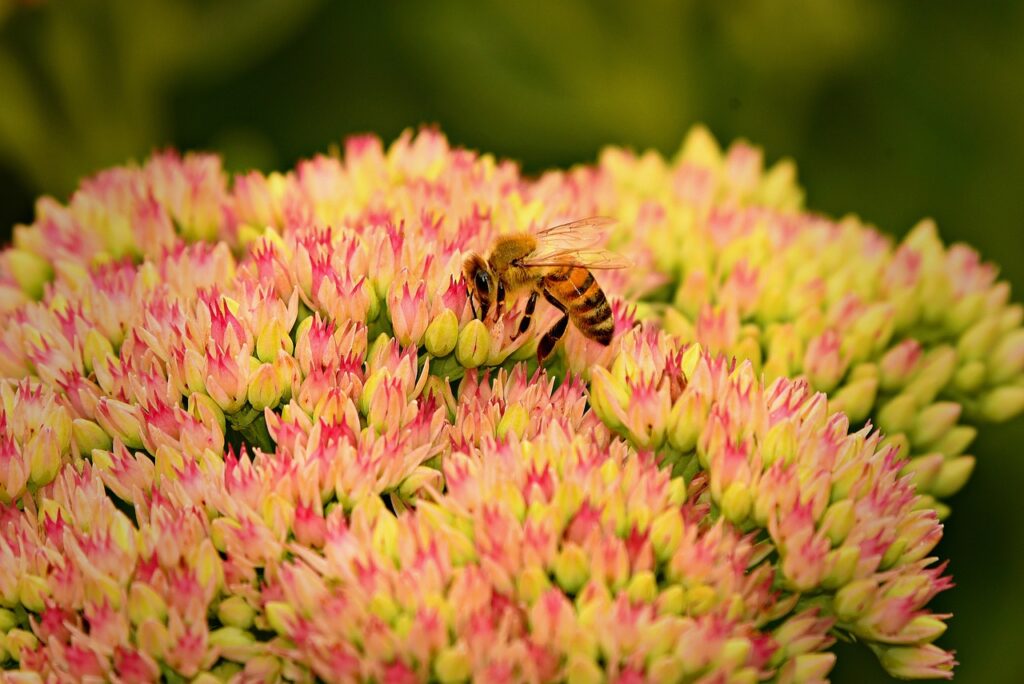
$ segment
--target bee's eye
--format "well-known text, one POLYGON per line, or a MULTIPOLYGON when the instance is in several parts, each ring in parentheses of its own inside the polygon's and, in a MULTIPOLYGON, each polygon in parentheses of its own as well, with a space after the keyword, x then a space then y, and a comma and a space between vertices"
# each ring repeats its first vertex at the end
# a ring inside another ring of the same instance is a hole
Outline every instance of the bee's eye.
POLYGON ((488 274, 484 271, 480 270, 475 274, 474 283, 477 290, 483 293, 487 293, 489 290, 489 279, 488 274))

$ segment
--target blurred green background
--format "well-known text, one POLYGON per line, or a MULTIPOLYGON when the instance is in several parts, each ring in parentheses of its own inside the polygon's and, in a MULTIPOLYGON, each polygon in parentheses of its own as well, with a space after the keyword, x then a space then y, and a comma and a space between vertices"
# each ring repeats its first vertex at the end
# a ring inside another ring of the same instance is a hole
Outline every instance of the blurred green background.
MULTIPOLYGON (((933 216, 946 240, 966 240, 999 264, 1021 298, 1024 272, 1024 2, 898 2, 838 0, 761 0, 648 2, 338 3, 316 0, 0 0, 0 227, 31 221, 33 197, 43 192, 65 198, 82 175, 167 145, 220 150, 231 170, 285 168, 354 132, 374 131, 389 140, 406 127, 437 122, 455 143, 521 159, 527 172, 594 159, 601 145, 615 143, 673 153, 692 122, 706 122, 721 141, 743 136, 764 147, 769 162, 786 155, 797 159, 810 207, 833 214, 855 212, 892 234, 901 234, 922 216, 933 216)), ((975 450, 981 462, 972 482, 956 499, 938 555, 949 558, 957 587, 937 600, 938 609, 956 614, 942 643, 958 650, 957 682, 1024 683, 1024 539, 1018 522, 1024 517, 1024 420, 1008 425, 983 429, 975 450)), ((835 682, 885 681, 872 656, 858 647, 840 646, 835 682)))

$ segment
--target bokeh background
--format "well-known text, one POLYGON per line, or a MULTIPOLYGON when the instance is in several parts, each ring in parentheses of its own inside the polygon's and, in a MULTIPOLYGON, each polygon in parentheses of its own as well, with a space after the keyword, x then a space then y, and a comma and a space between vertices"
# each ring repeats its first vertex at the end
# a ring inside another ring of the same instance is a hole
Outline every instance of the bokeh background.
MULTIPOLYGON (((43 193, 65 198, 81 176, 167 146, 219 150, 230 170, 286 168, 355 132, 376 132, 388 141, 409 126, 435 122, 456 143, 519 159, 527 171, 592 160, 608 142, 674 153, 691 124, 704 121, 722 141, 743 136, 764 147, 769 162, 787 155, 797 160, 810 207, 836 216, 852 212, 898 236, 924 216, 935 217, 945 240, 966 240, 998 264, 1021 300, 1024 278, 1024 2, 1011 1, 915 3, 872 0, 734 0, 730 2, 557 2, 337 3, 319 0, 0 0, 0 228, 6 241, 14 224, 31 221, 34 198, 43 193)), ((958 682, 1024 683, 1024 458, 1024 420, 1012 424, 984 429, 975 445, 980 465, 968 488, 956 497, 938 555, 949 558, 957 587, 937 600, 938 608, 956 614, 942 643, 958 649, 958 682)), ((873 682, 887 679, 868 652, 841 644, 834 682, 873 682)))

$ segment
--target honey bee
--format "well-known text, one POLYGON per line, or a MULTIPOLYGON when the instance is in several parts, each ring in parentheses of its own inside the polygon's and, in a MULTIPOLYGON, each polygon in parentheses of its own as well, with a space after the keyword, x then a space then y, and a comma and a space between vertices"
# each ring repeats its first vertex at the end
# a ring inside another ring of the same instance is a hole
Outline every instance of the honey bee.
POLYGON ((539 296, 543 297, 563 314, 540 340, 537 352, 539 361, 546 359, 564 334, 570 321, 588 338, 606 346, 611 342, 614 326, 611 308, 603 291, 592 274, 592 270, 626 268, 630 262, 618 255, 596 247, 602 242, 600 230, 614 222, 610 218, 593 217, 550 227, 535 233, 526 232, 498 237, 486 258, 474 252, 465 259, 463 271, 474 316, 486 321, 491 310, 496 321, 500 318, 509 300, 527 290, 531 293, 513 340, 528 330, 539 296))

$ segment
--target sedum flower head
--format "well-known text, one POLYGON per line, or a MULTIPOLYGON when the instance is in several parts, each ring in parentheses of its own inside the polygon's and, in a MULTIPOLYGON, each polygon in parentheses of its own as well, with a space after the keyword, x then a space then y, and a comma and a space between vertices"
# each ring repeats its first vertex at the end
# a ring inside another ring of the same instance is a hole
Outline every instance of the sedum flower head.
POLYGON ((926 222, 898 246, 853 218, 835 222, 806 213, 788 161, 765 171, 758 150, 740 143, 723 152, 703 129, 696 129, 673 160, 609 148, 595 164, 526 179, 512 163, 454 148, 436 131, 404 135, 387 150, 374 137, 349 140, 342 157, 316 157, 286 173, 227 176, 215 156, 160 153, 139 167, 114 168, 86 181, 65 205, 46 198, 0 260, 0 625, 5 666, 47 679, 418 681, 823 681, 832 667, 835 634, 866 642, 889 672, 902 677, 950 677, 954 659, 937 644, 948 616, 931 612, 929 601, 951 583, 932 552, 941 536, 942 501, 963 486, 975 465, 967 451, 978 421, 1009 419, 1024 410, 1021 308, 968 247, 944 247, 926 222), (522 300, 496 320, 476 321, 462 277, 462 261, 500 235, 594 214, 617 217, 607 245, 632 257, 638 268, 597 274, 611 304, 615 335, 607 348, 585 339, 572 325, 545 368, 537 366, 536 345, 559 315, 542 301, 527 332, 518 334, 522 300))

